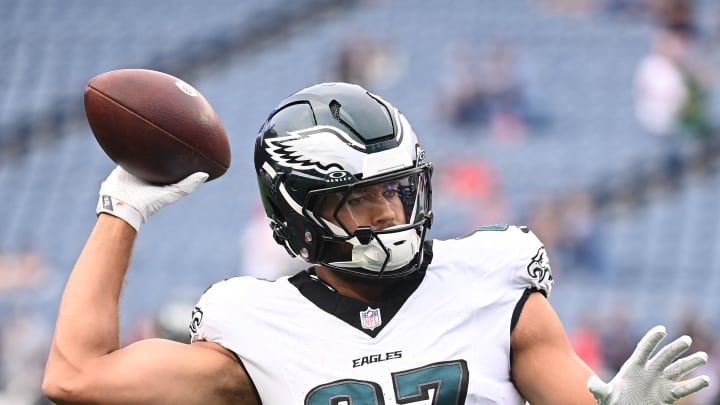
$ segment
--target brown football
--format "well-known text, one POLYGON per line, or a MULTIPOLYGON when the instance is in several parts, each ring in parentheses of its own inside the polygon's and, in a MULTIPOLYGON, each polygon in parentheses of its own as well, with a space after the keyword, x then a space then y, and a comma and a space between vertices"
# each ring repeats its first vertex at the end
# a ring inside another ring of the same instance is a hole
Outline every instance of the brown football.
POLYGON ((103 73, 91 79, 85 87, 84 96, 85 112, 91 129, 99 145, 114 162, 141 179, 155 184, 169 184, 174 183, 195 172, 202 171, 209 174, 208 182, 221 176, 229 169, 231 161, 229 141, 222 122, 213 107, 198 91, 186 82, 166 73, 143 69, 123 69, 103 73))

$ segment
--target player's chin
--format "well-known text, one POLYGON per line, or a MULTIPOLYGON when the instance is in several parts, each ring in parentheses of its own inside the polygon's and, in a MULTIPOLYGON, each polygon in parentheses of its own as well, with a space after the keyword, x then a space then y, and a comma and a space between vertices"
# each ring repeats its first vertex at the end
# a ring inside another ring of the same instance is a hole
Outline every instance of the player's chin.
POLYGON ((392 285, 408 277, 406 276, 408 275, 392 277, 383 276, 379 273, 376 275, 371 275, 347 272, 348 271, 342 271, 335 269, 331 269, 337 274, 339 278, 358 284, 373 286, 387 286, 392 285))

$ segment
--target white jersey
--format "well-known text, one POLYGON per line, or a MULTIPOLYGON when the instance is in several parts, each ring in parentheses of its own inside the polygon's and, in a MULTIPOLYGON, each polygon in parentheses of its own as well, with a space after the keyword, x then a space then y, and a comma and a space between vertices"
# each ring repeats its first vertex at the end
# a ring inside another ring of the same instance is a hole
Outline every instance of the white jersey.
POLYGON ((236 277, 213 285, 199 300, 191 327, 192 339, 216 342, 236 354, 256 387, 261 402, 266 405, 306 404, 311 405, 352 404, 356 405, 395 404, 524 404, 510 379, 510 332, 528 291, 538 290, 548 295, 553 282, 544 248, 536 237, 525 228, 497 226, 484 228, 464 238, 426 243, 426 263, 385 301, 370 305, 338 294, 307 271, 271 282, 247 277, 236 277))

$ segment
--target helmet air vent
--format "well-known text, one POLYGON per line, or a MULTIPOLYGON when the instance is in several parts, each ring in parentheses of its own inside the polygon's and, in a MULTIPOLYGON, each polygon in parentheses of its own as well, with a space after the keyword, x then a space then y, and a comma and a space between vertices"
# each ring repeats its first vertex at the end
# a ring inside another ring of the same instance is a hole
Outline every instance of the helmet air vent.
POLYGON ((344 120, 342 118, 340 113, 341 105, 337 100, 332 100, 329 105, 329 108, 334 119, 335 119, 339 122, 346 128, 354 134, 362 139, 362 136, 344 120))
POLYGON ((330 112, 333 117, 353 134, 361 139, 363 139, 367 145, 371 145, 380 143, 395 139, 395 135, 392 133, 382 136, 374 136, 370 134, 365 134, 365 136, 359 132, 345 120, 341 117, 341 111, 342 105, 338 101, 333 99, 329 105, 330 112))

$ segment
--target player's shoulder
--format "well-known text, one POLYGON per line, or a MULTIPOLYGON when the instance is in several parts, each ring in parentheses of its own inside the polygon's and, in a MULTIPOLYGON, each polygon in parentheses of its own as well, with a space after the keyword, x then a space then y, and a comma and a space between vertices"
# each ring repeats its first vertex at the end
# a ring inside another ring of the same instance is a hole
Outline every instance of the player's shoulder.
POLYGON ((490 250, 496 252, 506 254, 512 251, 523 251, 525 248, 532 249, 542 244, 535 234, 527 227, 503 224, 499 224, 480 227, 465 235, 451 239, 444 240, 439 242, 445 249, 457 249, 466 252, 466 254, 471 254, 475 252, 486 256, 486 250, 490 250))
POLYGON ((447 263, 450 267, 476 273, 495 276, 507 280, 517 288, 534 288, 549 293, 553 284, 551 269, 547 253, 542 242, 530 229, 524 226, 518 226, 502 224, 482 227, 461 237, 439 241, 434 241, 433 251, 434 255, 433 261, 439 260, 438 264, 447 263))
POLYGON ((236 276, 216 282, 208 287, 203 293, 200 299, 200 303, 226 303, 236 301, 241 301, 252 302, 270 295, 275 291, 281 290, 287 284, 287 277, 282 277, 277 280, 272 281, 249 276, 236 276))

